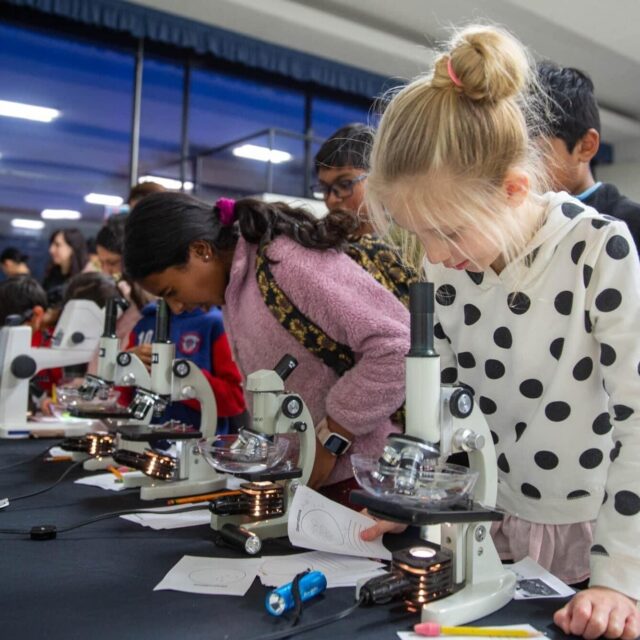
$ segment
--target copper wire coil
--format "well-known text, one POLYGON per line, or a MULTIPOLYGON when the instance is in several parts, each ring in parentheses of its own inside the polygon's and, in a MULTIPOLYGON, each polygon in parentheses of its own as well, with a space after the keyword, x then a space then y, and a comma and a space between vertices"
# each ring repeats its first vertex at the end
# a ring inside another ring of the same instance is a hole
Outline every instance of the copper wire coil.
POLYGON ((428 546, 417 546, 393 553, 392 568, 401 571, 411 584, 404 598, 404 602, 410 611, 418 611, 424 604, 444 597, 451 594, 453 590, 453 557, 451 552, 445 549, 428 546))
POLYGON ((67 451, 71 451, 85 453, 92 457, 98 458, 111 456, 115 448, 115 437, 110 434, 102 434, 96 433, 74 438, 68 438, 62 442, 61 447, 67 451))
POLYGON ((151 477, 164 480, 172 480, 175 475, 177 467, 177 463, 174 457, 147 449, 142 453, 121 449, 113 452, 113 457, 116 462, 141 471, 151 477))

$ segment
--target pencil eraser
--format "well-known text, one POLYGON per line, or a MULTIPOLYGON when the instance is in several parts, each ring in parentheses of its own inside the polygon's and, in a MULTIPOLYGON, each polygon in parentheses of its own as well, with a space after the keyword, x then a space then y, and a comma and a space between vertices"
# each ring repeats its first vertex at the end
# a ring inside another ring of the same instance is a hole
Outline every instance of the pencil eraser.
POLYGON ((414 632, 422 636, 433 637, 440 635, 440 624, 433 622, 425 622, 414 625, 414 632))

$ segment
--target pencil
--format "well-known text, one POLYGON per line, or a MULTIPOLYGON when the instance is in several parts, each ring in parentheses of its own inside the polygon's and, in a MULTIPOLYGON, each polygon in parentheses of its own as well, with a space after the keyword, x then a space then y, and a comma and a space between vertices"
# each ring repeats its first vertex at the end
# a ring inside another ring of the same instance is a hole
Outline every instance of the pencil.
POLYGON ((108 466, 107 469, 116 477, 117 481, 122 482, 123 480, 123 475, 118 469, 113 466, 108 466))
POLYGON ((167 501, 167 505, 175 505, 195 503, 209 501, 222 497, 237 495, 241 494, 242 492, 238 490, 224 490, 213 493, 205 494, 195 496, 184 497, 182 498, 170 499, 167 501))
POLYGON ((58 455, 56 456, 50 456, 45 458, 46 463, 47 462, 53 462, 72 461, 72 458, 73 459, 71 455, 58 455))
POLYGON ((459 626, 455 627, 442 626, 434 622, 426 622, 414 625, 414 632, 422 636, 432 637, 444 635, 457 636, 478 636, 501 637, 523 638, 538 637, 544 635, 539 632, 519 629, 459 626))

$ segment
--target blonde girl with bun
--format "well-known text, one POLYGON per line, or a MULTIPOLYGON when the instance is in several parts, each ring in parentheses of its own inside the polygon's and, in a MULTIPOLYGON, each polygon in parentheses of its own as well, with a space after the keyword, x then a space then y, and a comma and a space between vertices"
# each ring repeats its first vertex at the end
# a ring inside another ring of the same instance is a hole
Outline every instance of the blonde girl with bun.
MULTIPOLYGON (((391 220, 416 235, 426 250, 425 273, 436 289, 436 344, 442 359, 442 381, 470 384, 492 431, 499 467, 498 505, 507 515, 491 531, 502 558, 516 561, 528 555, 569 583, 590 583, 553 617, 566 634, 631 640, 640 635, 640 616, 635 602, 640 598, 640 431, 640 265, 626 224, 602 215, 567 194, 546 192, 541 150, 532 143, 538 106, 531 104, 532 67, 525 48, 503 29, 474 25, 459 32, 429 74, 417 78, 390 99, 375 139, 367 185, 368 210, 381 233, 391 220)), ((393 528, 382 521, 362 535, 369 539, 393 528)))

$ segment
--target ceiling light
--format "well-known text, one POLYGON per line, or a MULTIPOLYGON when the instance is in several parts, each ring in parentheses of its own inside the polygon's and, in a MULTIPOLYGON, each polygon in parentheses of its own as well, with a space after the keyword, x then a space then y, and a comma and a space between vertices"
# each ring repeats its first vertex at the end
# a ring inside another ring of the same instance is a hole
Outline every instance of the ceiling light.
POLYGON ((54 220, 60 220, 64 219, 75 220, 79 219, 82 217, 80 212, 75 210, 57 209, 46 209, 41 212, 41 216, 43 219, 54 220))
POLYGON ((84 196, 84 201, 90 204, 119 207, 124 202, 122 197, 112 195, 95 193, 90 193, 84 196))
POLYGON ((234 156, 251 159, 265 162, 280 163, 288 161, 292 159, 292 155, 287 152, 256 145, 247 144, 234 148, 232 152, 234 156))
MULTIPOLYGON (((181 190, 182 184, 180 180, 150 175, 145 175, 138 178, 138 183, 149 182, 153 182, 159 184, 167 189, 174 190, 181 190)), ((191 191, 194 187, 193 183, 189 181, 184 181, 184 191, 191 191)))
POLYGON ((60 111, 55 109, 26 104, 0 100, 0 116, 12 117, 42 122, 50 122, 60 115, 60 111))
POLYGON ((42 220, 23 219, 19 218, 15 218, 11 220, 11 226, 15 228, 35 230, 40 230, 44 228, 45 224, 42 220))

